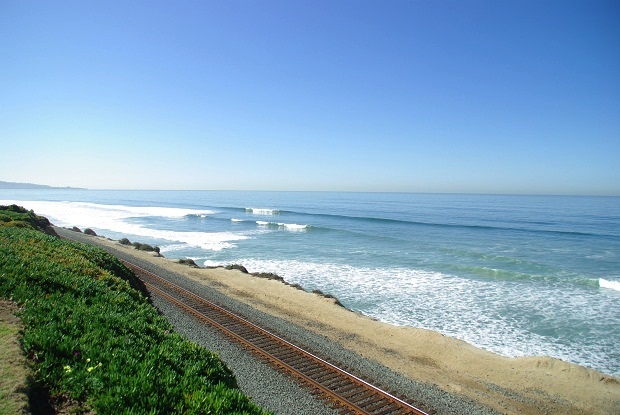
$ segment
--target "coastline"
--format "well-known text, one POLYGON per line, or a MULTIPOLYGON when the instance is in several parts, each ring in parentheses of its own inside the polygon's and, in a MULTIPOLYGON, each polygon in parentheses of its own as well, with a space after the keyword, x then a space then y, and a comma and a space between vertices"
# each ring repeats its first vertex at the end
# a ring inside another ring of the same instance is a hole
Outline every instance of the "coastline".
POLYGON ((145 252, 99 237, 92 237, 92 242, 119 250, 182 275, 198 283, 216 289, 225 295, 266 313, 290 322, 309 331, 319 334, 364 357, 375 361, 415 381, 435 385, 447 392, 463 396, 506 414, 532 414, 547 413, 570 414, 601 414, 620 412, 620 380, 597 371, 549 357, 506 358, 475 347, 464 342, 428 330, 393 326, 350 311, 336 305, 334 300, 296 289, 281 282, 255 277, 237 270, 194 268, 145 252))

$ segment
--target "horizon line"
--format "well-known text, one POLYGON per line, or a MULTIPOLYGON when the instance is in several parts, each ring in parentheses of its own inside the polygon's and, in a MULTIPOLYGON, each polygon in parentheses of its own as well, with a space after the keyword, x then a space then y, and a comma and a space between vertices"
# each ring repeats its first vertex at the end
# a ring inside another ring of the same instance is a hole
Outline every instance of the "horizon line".
POLYGON ((95 188, 64 186, 64 187, 51 186, 39 188, 0 188, 1 191, 10 190, 22 190, 45 191, 63 190, 78 191, 93 191, 146 192, 150 191, 157 192, 242 192, 287 193, 356 193, 361 194, 365 193, 380 194, 415 194, 438 195, 460 195, 483 196, 538 196, 561 197, 620 197, 620 193, 599 194, 587 193, 543 193, 539 192, 535 193, 521 192, 500 192, 436 191, 380 190, 281 190, 253 189, 170 189, 128 188, 95 188))

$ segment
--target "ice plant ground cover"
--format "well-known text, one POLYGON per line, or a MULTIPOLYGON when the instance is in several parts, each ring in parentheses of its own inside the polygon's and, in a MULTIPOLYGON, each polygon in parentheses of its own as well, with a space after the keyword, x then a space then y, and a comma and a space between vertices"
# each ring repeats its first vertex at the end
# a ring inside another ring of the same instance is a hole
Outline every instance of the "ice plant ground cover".
POLYGON ((216 355, 175 333, 172 327, 140 293, 139 281, 114 257, 95 247, 63 241, 40 231, 46 221, 30 212, 14 207, 0 207, 0 297, 14 301, 20 306, 24 330, 21 346, 32 364, 35 384, 45 388, 53 399, 69 401, 84 411, 93 410, 98 413, 151 413, 222 414, 229 413, 262 414, 262 410, 241 393, 232 373, 216 355))

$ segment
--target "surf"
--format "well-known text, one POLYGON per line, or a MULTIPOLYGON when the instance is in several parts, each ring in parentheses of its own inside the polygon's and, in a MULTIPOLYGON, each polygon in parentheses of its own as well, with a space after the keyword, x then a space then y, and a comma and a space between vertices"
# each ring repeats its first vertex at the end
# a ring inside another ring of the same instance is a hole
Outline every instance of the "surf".
POLYGON ((612 289, 610 290, 620 291, 620 281, 612 281, 601 278, 599 278, 599 285, 601 288, 612 289))
POLYGON ((308 229, 310 225, 304 225, 288 223, 276 222, 260 221, 256 221, 256 225, 263 227, 277 229, 284 229, 292 231, 303 231, 308 229))

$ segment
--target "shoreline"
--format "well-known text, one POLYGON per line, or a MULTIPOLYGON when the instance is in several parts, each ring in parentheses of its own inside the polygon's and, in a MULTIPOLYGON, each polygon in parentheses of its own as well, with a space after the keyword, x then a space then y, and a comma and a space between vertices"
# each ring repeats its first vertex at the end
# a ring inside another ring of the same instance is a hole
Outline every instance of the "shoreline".
POLYGON ((238 270, 229 270, 222 268, 195 268, 127 246, 103 237, 92 237, 93 242, 116 249, 182 275, 195 282, 213 288, 230 297, 258 310, 290 322, 304 329, 320 335, 363 357, 373 360, 414 381, 435 385, 448 393, 461 395, 505 414, 532 414, 547 413, 570 414, 602 414, 620 412, 620 379, 591 369, 550 357, 505 357, 475 347, 465 342, 429 330, 390 325, 336 305, 336 300, 298 289, 280 281, 256 277, 238 270))

